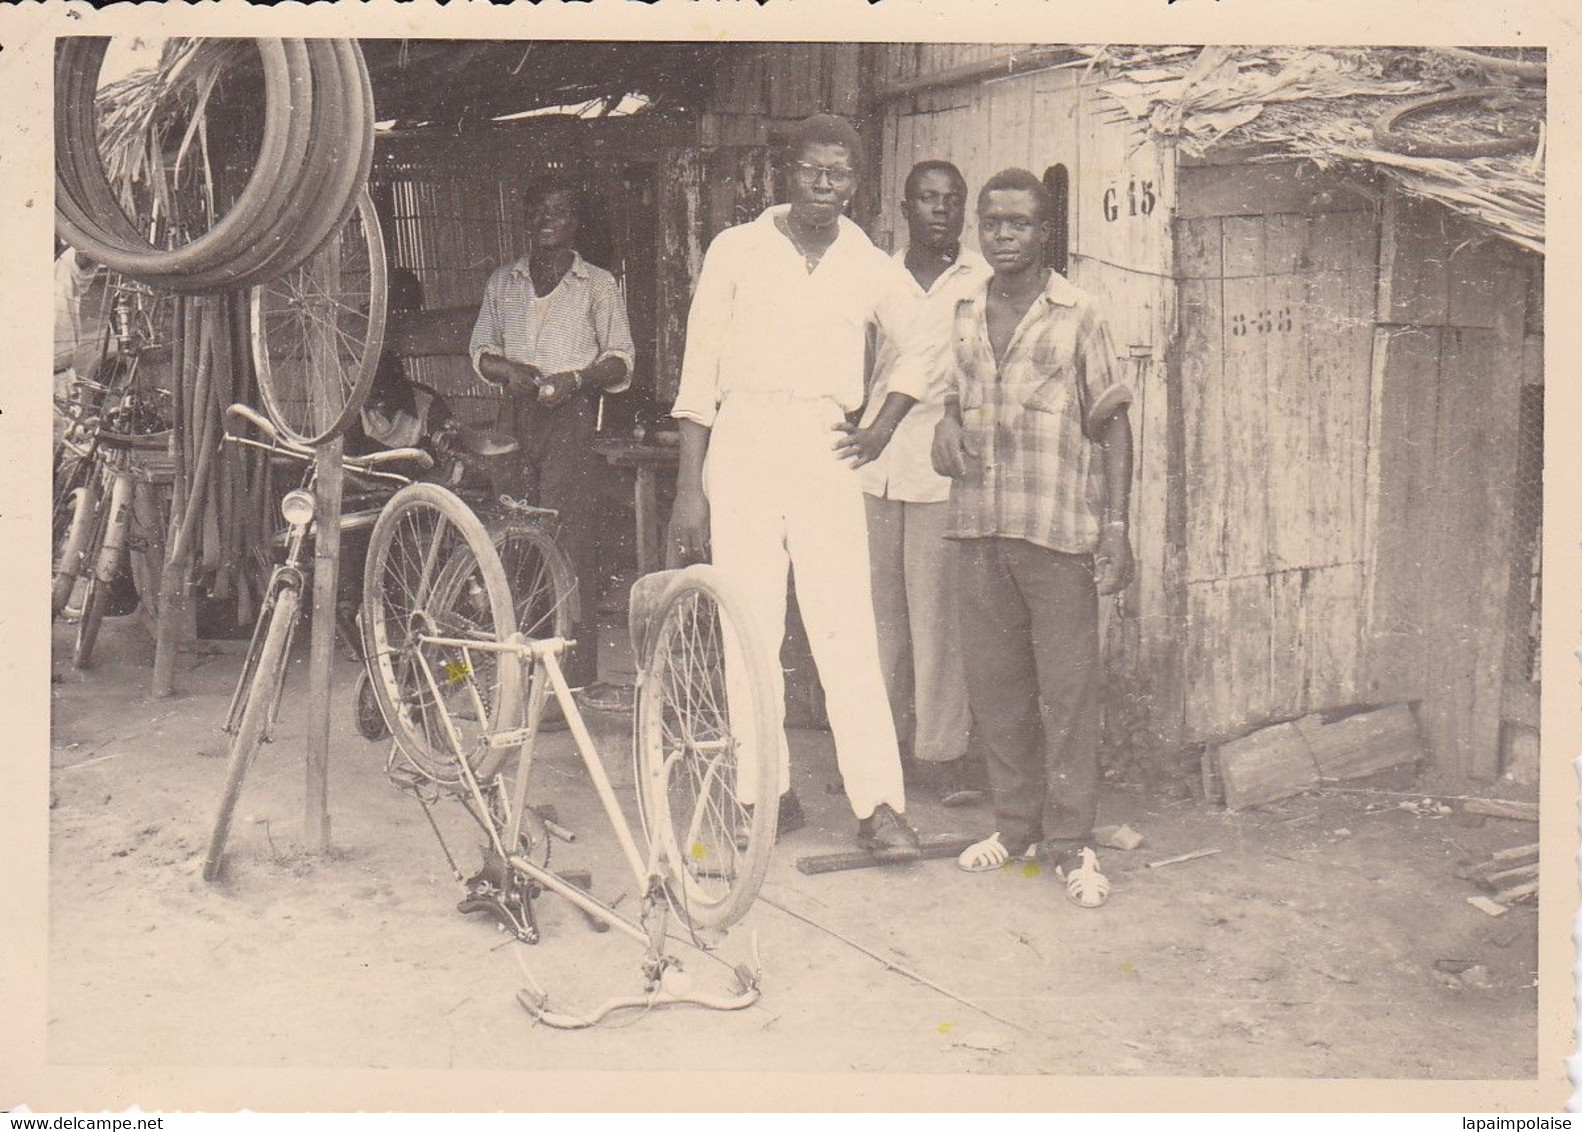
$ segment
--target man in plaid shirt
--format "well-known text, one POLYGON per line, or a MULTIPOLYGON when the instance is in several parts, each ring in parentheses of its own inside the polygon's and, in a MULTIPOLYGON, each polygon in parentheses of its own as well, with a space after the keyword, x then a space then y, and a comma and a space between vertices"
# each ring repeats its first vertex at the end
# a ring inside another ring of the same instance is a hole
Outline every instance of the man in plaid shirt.
POLYGON ((1015 168, 993 176, 978 193, 980 246, 994 273, 986 285, 957 303, 954 336, 957 380, 933 439, 935 469, 952 477, 950 537, 960 541, 959 620, 971 713, 986 745, 998 830, 963 853, 958 863, 968 871, 990 871, 1014 859, 1030 859, 1041 843, 1073 902, 1090 907, 1104 902, 1109 890, 1091 847, 1099 767, 1101 669, 1097 596, 1122 590, 1134 571, 1127 530, 1133 442, 1126 408, 1133 396, 1113 375, 1114 350, 1092 299, 1041 262, 1050 227, 1050 197, 1039 178, 1015 168))

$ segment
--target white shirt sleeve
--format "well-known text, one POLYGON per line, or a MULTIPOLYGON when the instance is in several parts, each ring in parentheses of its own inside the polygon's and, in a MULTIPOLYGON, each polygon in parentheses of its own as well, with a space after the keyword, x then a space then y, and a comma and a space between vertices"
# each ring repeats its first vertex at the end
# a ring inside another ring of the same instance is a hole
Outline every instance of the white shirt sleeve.
POLYGON ((715 239, 705 255, 690 307, 684 356, 677 398, 671 413, 672 417, 691 420, 711 428, 722 396, 720 366, 725 340, 731 322, 736 283, 730 249, 733 242, 728 231, 715 239))
POLYGON ((880 330, 892 342, 897 357, 887 379, 887 393, 900 393, 919 401, 926 400, 933 386, 932 359, 933 351, 923 307, 908 284, 904 266, 886 257, 886 270, 881 272, 877 283, 879 290, 875 311, 880 330))
POLYGON ((622 382, 601 391, 606 394, 614 394, 626 391, 631 385, 635 361, 635 348, 629 326, 627 313, 614 275, 596 276, 591 298, 591 313, 600 350, 593 364, 597 364, 611 357, 620 357, 626 364, 626 377, 622 382))
POLYGON ((484 295, 469 343, 469 353, 474 371, 480 379, 491 385, 499 384, 484 376, 480 367, 480 359, 485 354, 504 356, 503 330, 499 319, 497 273, 487 281, 484 295))

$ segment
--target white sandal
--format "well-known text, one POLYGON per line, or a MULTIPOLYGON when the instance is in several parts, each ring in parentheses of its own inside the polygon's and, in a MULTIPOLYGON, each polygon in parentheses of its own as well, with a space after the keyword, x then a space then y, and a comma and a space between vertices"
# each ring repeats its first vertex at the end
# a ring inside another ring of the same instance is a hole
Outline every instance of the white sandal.
POLYGON ((1106 903, 1110 892, 1110 882, 1100 871, 1096 855, 1091 848, 1084 847, 1080 852, 1078 865, 1071 870, 1057 869, 1057 875, 1064 881, 1067 899, 1082 908, 1097 908, 1106 903))
MULTIPOLYGON (((995 832, 988 837, 966 848, 958 857, 958 867, 969 872, 989 872, 999 869, 1012 862, 1012 855, 1002 842, 1000 832, 995 832)), ((1025 861, 1033 859, 1034 848, 1031 847, 1018 858, 1025 861)))

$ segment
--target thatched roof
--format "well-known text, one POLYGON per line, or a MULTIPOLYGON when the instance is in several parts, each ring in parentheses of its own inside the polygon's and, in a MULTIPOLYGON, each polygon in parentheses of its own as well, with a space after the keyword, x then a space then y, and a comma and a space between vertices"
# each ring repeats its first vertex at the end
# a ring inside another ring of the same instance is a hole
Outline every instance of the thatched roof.
POLYGON ((1188 154, 1230 146, 1248 147, 1249 159, 1300 156, 1322 165, 1351 162, 1374 167, 1408 194, 1437 201, 1520 246, 1544 252, 1544 92, 1542 52, 1500 52, 1513 66, 1488 66, 1461 52, 1417 48, 1210 47, 1095 47, 1085 49, 1112 77, 1101 88, 1125 116, 1144 121, 1154 134, 1171 138, 1188 154), (1381 144, 1375 128, 1382 115, 1414 99, 1441 92, 1489 86, 1508 87, 1509 94, 1467 105, 1444 107, 1400 127, 1429 142, 1463 143, 1538 135, 1520 154, 1453 158, 1399 153, 1381 144))
POLYGON ((629 95, 647 102, 647 112, 695 108, 709 95, 721 63, 735 48, 728 44, 596 41, 485 41, 364 38, 359 41, 369 66, 378 116, 405 128, 427 125, 440 128, 462 128, 532 111, 591 104, 607 113, 629 95))

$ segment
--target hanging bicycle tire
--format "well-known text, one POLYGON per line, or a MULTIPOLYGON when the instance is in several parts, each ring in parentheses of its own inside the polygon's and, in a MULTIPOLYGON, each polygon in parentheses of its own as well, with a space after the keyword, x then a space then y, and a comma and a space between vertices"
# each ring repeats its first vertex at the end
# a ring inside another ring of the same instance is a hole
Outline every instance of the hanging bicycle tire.
MULTIPOLYGON (((315 252, 351 213, 372 161, 374 105, 366 65, 354 39, 254 39, 261 66, 263 119, 259 146, 252 172, 230 208, 205 231, 176 248, 157 247, 123 207, 107 175, 100 152, 97 121, 99 73, 110 41, 103 37, 64 37, 57 42, 55 83, 56 227, 63 240, 98 262, 141 281, 188 294, 249 287, 289 271, 315 252)), ((216 50, 235 49, 223 42, 216 50)))
POLYGON ((365 189, 358 196, 352 215, 318 252, 277 279, 252 288, 250 306, 251 351, 263 407, 276 427, 291 441, 312 447, 342 432, 359 413, 373 382, 384 340, 388 278, 382 233, 372 200, 365 189))
POLYGON ((1409 156, 1451 159, 1468 159, 1518 154, 1531 151, 1537 145, 1539 133, 1536 125, 1529 131, 1513 136, 1485 138, 1464 142, 1454 142, 1413 134, 1402 129, 1403 123, 1429 113, 1460 105, 1483 102, 1489 99, 1515 97, 1510 89, 1500 86, 1445 92, 1411 100, 1384 113, 1375 122, 1373 129, 1376 144, 1382 149, 1409 156))

